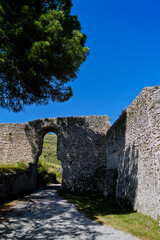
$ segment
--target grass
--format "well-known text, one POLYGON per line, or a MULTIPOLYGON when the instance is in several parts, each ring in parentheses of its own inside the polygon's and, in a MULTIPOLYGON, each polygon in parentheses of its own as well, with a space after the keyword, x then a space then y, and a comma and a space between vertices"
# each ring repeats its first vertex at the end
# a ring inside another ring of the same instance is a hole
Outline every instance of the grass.
POLYGON ((44 138, 43 145, 42 155, 40 156, 38 166, 38 185, 45 185, 51 183, 61 183, 62 179, 62 170, 61 163, 57 158, 57 136, 52 134, 46 134, 44 138))
POLYGON ((19 173, 23 172, 28 169, 29 166, 23 161, 20 161, 20 162, 9 164, 11 163, 7 164, 0 164, 0 174, 15 173, 19 173))
MULTIPOLYGON (((46 185, 52 183, 61 183, 62 179, 62 170, 61 163, 57 158, 57 136, 52 134, 46 134, 44 138, 43 145, 42 155, 40 156, 38 164, 38 174, 37 181, 38 185, 46 185)), ((27 170, 31 163, 27 164, 23 161, 20 161, 16 163, 6 164, 0 164, 0 174, 17 173, 21 173, 27 170)))
POLYGON ((61 164, 60 160, 57 159, 57 136, 49 133, 45 135, 43 142, 43 146, 42 153, 40 157, 40 159, 45 161, 48 162, 56 164, 60 166, 61 166, 61 164))
POLYGON ((73 203, 77 206, 78 210, 85 214, 89 218, 103 224, 109 225, 117 229, 131 234, 144 240, 160 240, 160 229, 158 225, 158 221, 154 220, 150 217, 134 211, 130 209, 123 209, 119 207, 115 200, 112 199, 108 200, 103 198, 96 194, 86 193, 79 193, 59 190, 58 195, 66 199, 71 203, 73 203))

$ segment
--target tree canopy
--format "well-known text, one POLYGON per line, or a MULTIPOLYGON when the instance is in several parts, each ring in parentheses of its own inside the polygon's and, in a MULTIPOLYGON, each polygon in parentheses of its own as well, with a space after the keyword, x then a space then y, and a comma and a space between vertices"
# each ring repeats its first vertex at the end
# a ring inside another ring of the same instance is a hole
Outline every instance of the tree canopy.
POLYGON ((71 15, 72 1, 70 0, 5 0, 0 2, 0 106, 9 110, 20 111, 24 105, 28 105, 33 103, 40 104, 47 104, 50 100, 53 101, 63 102, 69 99, 72 95, 72 89, 67 83, 75 79, 79 70, 80 65, 84 62, 89 51, 87 47, 84 47, 86 39, 86 35, 81 33, 81 27, 76 15, 71 15))

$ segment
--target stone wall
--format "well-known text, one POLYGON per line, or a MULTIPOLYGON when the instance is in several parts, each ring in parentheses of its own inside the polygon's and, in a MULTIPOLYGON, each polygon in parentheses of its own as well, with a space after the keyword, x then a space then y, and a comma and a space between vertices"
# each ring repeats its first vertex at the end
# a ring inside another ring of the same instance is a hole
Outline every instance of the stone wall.
POLYGON ((23 160, 27 162, 33 161, 32 160, 32 148, 29 141, 27 140, 25 132, 25 127, 28 125, 26 124, 0 124, 0 163, 10 163, 17 162, 23 160))
POLYGON ((26 123, 18 124, 0 124, 0 162, 3 163, 17 162, 22 160, 26 162, 30 162, 37 163, 42 151, 43 142, 43 138, 45 134, 52 131, 56 133, 58 138, 57 143, 57 155, 62 164, 62 168, 63 172, 62 177, 62 186, 64 189, 81 190, 79 191, 88 190, 96 190, 96 186, 95 173, 98 167, 105 165, 106 153, 106 148, 105 135, 110 126, 110 124, 107 116, 87 116, 85 117, 74 117, 60 118, 42 119, 26 123))
POLYGON ((16 173, 0 174, 0 203, 13 198, 15 195, 23 193, 31 190, 35 188, 36 186, 36 167, 35 165, 31 165, 26 171, 22 173, 16 173))
MULTIPOLYGON (((107 150, 107 161, 106 163, 107 171, 113 170, 117 172, 117 181, 115 193, 116 196, 122 204, 129 203, 138 211, 151 216, 156 219, 160 216, 160 85, 155 87, 150 87, 144 88, 141 92, 108 131, 107 136, 107 142, 106 146, 107 150)), ((106 191, 109 187, 108 185, 104 190, 104 194, 107 195, 106 191)), ((108 182, 111 187, 111 185, 106 179, 106 186, 108 182)))
POLYGON ((0 124, 0 163, 16 162, 21 160, 37 164, 39 156, 41 155, 44 135, 49 132, 55 132, 58 138, 57 143, 57 155, 62 164, 63 174, 62 187, 66 189, 82 191, 87 190, 93 191, 97 189, 106 196, 116 196, 121 205, 130 205, 138 211, 151 216, 156 219, 160 216, 160 86, 144 88, 141 92, 119 118, 111 127, 107 116, 97 116, 75 117, 59 118, 43 119, 21 124, 0 124))

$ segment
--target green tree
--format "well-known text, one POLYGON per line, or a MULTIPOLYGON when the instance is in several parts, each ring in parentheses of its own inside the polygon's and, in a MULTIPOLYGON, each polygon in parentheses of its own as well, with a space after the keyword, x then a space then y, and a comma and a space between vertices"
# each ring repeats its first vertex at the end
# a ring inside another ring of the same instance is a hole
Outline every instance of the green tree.
POLYGON ((84 47, 86 39, 86 35, 81 33, 81 26, 76 16, 71 15, 71 10, 72 4, 71 0, 5 0, 0 1, 0 106, 9 110, 20 111, 24 105, 35 104, 47 104, 50 100, 53 101, 63 102, 69 99, 72 95, 72 89, 67 83, 75 79, 79 70, 80 65, 84 62, 89 51, 87 47, 84 47))

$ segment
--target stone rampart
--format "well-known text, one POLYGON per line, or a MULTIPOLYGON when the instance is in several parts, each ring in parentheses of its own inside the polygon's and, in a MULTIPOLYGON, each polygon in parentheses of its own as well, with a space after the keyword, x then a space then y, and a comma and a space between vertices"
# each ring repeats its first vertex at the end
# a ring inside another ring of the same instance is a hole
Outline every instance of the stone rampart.
MULTIPOLYGON (((106 163, 107 171, 116 170, 117 172, 117 180, 115 196, 120 200, 122 204, 129 202, 132 206, 136 210, 156 218, 160 217, 160 86, 155 87, 150 87, 144 88, 141 92, 108 131, 107 136, 106 150, 107 154, 106 163)), ((109 187, 108 185, 104 190, 104 194, 107 195, 106 191, 109 187)))
POLYGON ((107 116, 96 116, 74 117, 60 118, 42 119, 26 123, 18 124, 0 124, 0 162, 3 163, 17 162, 22 160, 26 162, 32 162, 36 166, 39 156, 41 155, 44 135, 49 132, 55 132, 57 135, 57 155, 62 164, 63 173, 62 178, 62 187, 66 189, 82 191, 93 191, 98 190, 106 196, 115 195, 122 207, 129 204, 138 211, 151 216, 156 219, 160 218, 160 86, 144 88, 141 92, 119 118, 111 127, 107 116))
POLYGON ((0 155, 1 163, 6 163, 22 161, 28 162, 37 163, 42 151, 43 141, 44 135, 49 132, 55 132, 57 135, 57 155, 62 164, 62 187, 65 189, 80 190, 82 191, 87 190, 96 190, 96 186, 95 173, 98 167, 105 165, 106 155, 106 148, 105 135, 110 126, 110 124, 107 116, 86 116, 84 117, 72 117, 60 118, 42 119, 26 123, 14 124, 0 124, 0 155))
POLYGON ((25 171, 21 173, 16 173, 0 174, 0 203, 14 198, 17 194, 21 194, 36 188, 36 184, 37 168, 34 164, 31 166, 25 171))

